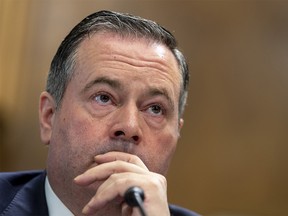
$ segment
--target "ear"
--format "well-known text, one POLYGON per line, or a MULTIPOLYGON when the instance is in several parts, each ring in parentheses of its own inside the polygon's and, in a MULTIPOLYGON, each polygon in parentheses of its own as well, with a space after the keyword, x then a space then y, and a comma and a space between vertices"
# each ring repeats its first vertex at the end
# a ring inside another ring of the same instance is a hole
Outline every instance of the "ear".
POLYGON ((42 92, 40 96, 39 109, 40 132, 40 136, 43 143, 47 145, 50 143, 51 136, 52 132, 54 118, 56 109, 56 105, 55 102, 53 98, 48 92, 44 91, 45 92, 42 92))
POLYGON ((178 125, 178 132, 180 138, 180 132, 184 124, 184 119, 182 118, 180 118, 178 125))

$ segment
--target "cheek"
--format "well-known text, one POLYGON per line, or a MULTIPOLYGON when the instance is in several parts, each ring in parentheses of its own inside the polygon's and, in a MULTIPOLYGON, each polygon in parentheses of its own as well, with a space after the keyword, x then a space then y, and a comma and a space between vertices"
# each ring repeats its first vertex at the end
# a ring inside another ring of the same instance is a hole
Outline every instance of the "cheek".
POLYGON ((59 123, 60 127, 59 128, 62 132, 67 138, 71 144, 72 145, 76 145, 72 147, 74 148, 78 148, 77 147, 81 148, 83 146, 90 145, 97 140, 97 138, 101 132, 101 128, 96 125, 90 117, 84 114, 83 114, 80 109, 79 111, 62 118, 59 123))
POLYGON ((103 129, 99 128, 95 128, 95 124, 87 118, 85 118, 78 114, 77 118, 73 114, 74 118, 62 117, 57 123, 57 128, 55 128, 55 132, 53 135, 53 141, 50 146, 57 158, 62 161, 62 165, 65 167, 69 166, 69 169, 74 169, 78 173, 87 169, 87 167, 93 163, 93 159, 95 155, 95 148, 99 142, 101 138, 101 134, 103 129))
POLYGON ((146 158, 145 162, 148 167, 150 171, 156 172, 161 174, 166 175, 167 172, 172 158, 175 152, 177 144, 178 137, 175 133, 171 133, 161 134, 157 133, 155 137, 155 140, 151 140, 145 145, 149 146, 149 151, 148 151, 146 146, 143 146, 146 158))

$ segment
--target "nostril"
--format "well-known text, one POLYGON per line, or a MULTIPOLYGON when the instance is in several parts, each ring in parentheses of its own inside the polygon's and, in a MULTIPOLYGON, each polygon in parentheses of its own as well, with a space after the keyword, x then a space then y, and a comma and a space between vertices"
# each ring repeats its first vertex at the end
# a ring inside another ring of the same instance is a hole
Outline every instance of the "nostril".
POLYGON ((116 137, 125 135, 126 134, 122 131, 117 131, 114 133, 116 137))
POLYGON ((120 139, 128 141, 135 143, 138 143, 140 139, 141 138, 137 135, 131 137, 126 135, 129 135, 124 132, 120 130, 117 131, 115 131, 114 134, 114 138, 119 139, 120 139))
POLYGON ((133 136, 132 138, 136 143, 139 139, 139 137, 137 136, 133 136))

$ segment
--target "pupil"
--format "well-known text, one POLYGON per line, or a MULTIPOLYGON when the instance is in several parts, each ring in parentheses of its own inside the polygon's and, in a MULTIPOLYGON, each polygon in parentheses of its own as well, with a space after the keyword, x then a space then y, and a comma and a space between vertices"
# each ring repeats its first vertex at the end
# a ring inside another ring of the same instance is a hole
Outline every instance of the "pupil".
POLYGON ((109 101, 109 97, 106 95, 101 95, 100 98, 101 101, 104 102, 108 102, 109 101))
POLYGON ((155 113, 159 113, 161 111, 159 106, 153 106, 152 109, 154 112, 155 113))

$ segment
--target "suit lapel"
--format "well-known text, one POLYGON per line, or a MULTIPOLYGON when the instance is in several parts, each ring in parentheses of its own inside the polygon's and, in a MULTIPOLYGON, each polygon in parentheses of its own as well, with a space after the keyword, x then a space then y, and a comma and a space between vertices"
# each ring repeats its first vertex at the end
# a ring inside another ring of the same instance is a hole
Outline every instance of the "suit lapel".
POLYGON ((46 174, 47 173, 43 172, 38 175, 25 184, 16 194, 14 198, 6 209, 1 215, 2 216, 14 216, 18 215, 25 216, 48 216, 48 210, 46 201, 44 185, 45 183, 45 178, 46 174))

